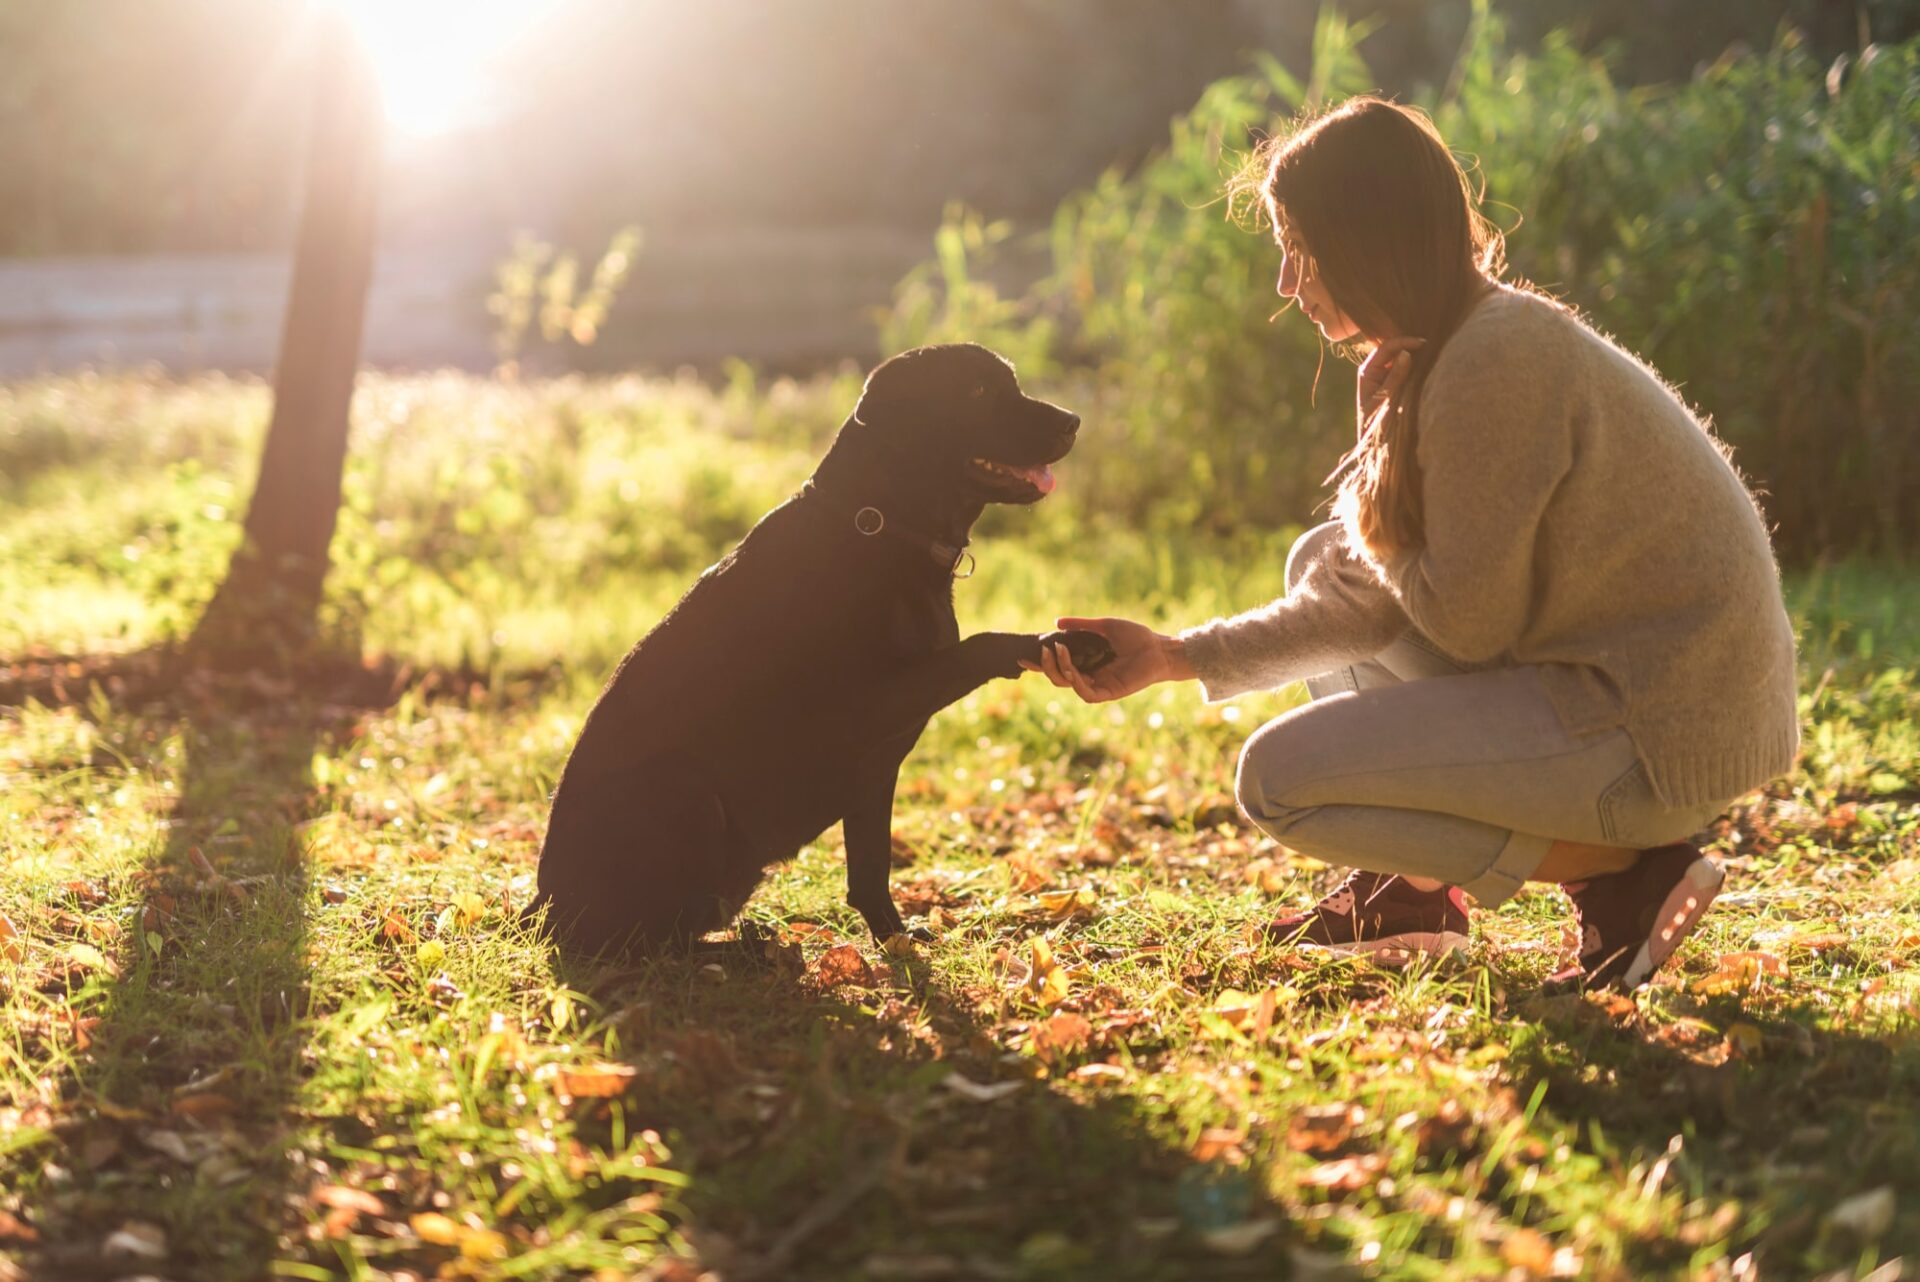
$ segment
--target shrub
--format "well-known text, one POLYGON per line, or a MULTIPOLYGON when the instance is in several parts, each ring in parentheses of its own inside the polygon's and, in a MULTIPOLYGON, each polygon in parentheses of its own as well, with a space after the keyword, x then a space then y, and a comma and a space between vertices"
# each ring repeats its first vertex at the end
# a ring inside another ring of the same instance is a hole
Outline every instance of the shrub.
MULTIPOLYGON (((1606 62, 1555 36, 1526 52, 1509 47, 1500 21, 1483 6, 1446 88, 1420 101, 1485 186, 1489 212, 1508 229, 1514 271, 1567 299, 1670 378, 1733 446, 1777 526, 1782 555, 1797 559, 1828 551, 1912 552, 1920 545, 1920 143, 1920 41, 1873 48, 1823 67, 1787 28, 1766 53, 1730 53, 1685 84, 1621 88, 1606 62)), ((1131 173, 1112 171, 1062 205, 1051 228, 1052 272, 1021 297, 1001 299, 960 256, 992 248, 959 213, 941 233, 941 272, 919 272, 902 291, 887 337, 895 343, 969 337, 1084 370, 1089 435, 1081 463, 1108 508, 1153 527, 1297 524, 1325 497, 1320 484, 1351 435, 1350 375, 1332 367, 1305 320, 1270 321, 1283 305, 1271 289, 1279 255, 1223 204, 1223 181, 1261 132, 1374 83, 1359 50, 1366 31, 1327 10, 1319 22, 1312 75, 1302 83, 1269 58, 1253 73, 1216 82, 1172 128, 1168 144, 1131 173), (942 280, 965 284, 940 299, 942 280)))

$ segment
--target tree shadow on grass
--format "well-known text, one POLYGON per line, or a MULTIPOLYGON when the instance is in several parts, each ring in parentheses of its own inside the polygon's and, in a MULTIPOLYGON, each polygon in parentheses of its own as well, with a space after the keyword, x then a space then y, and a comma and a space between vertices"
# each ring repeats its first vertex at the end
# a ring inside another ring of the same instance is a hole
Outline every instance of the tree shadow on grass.
POLYGON ((293 679, 181 667, 170 674, 159 701, 116 706, 101 695, 85 701, 103 748, 88 765, 178 777, 162 848, 129 875, 53 883, 46 888, 54 921, 84 922, 87 908, 112 912, 113 940, 100 940, 109 968, 62 978, 86 1043, 53 1089, 52 1136, 17 1173, 40 1240, 20 1259, 30 1276, 69 1279, 147 1274, 212 1279, 263 1277, 275 1251, 293 1170, 285 1139, 300 1074, 307 1026, 306 869, 294 828, 310 815, 313 753, 352 726, 371 688, 314 690, 293 679))
MULTIPOLYGON (((1580 1127, 1586 1148, 1621 1166, 1651 1170, 1666 1157, 1666 1189, 1683 1188, 1715 1209, 1738 1202, 1711 1240, 1725 1240, 1729 1257, 1751 1251, 1762 1276, 1808 1276, 1837 1268, 1845 1277, 1875 1243, 1823 1222, 1831 1209, 1855 1193, 1920 1188, 1920 1036, 1912 1021, 1886 1024, 1877 1035, 1832 1027, 1848 1013, 1828 1005, 1785 1003, 1758 1011, 1729 996, 1701 1001, 1678 995, 1670 1003, 1680 1018, 1654 1023, 1618 1000, 1610 1006, 1576 997, 1538 999, 1523 1009, 1538 1024, 1534 1036, 1515 1043, 1507 1065, 1523 1096, 1544 1086, 1544 1109, 1580 1127)), ((1647 1274, 1684 1267, 1696 1242, 1648 1239, 1628 1265, 1647 1274)), ((1920 1214, 1908 1204, 1877 1240, 1878 1259, 1920 1250, 1920 1214)))
POLYGON ((873 981, 825 990, 788 955, 772 961, 655 960, 624 969, 560 959, 559 977, 605 1004, 637 1079, 621 1122, 661 1132, 692 1181, 685 1194, 695 1250, 731 1282, 779 1278, 926 1277, 1174 1279, 1284 1276, 1290 1237, 1257 1172, 1204 1164, 1154 1134, 1142 1102, 1111 1088, 1063 1080, 1077 1055, 1038 1080, 1033 1057, 1003 1047, 979 998, 937 976, 924 961, 894 961, 873 981), (1262 1219, 1275 1230, 1239 1256, 1207 1249, 1195 1230, 1262 1219))

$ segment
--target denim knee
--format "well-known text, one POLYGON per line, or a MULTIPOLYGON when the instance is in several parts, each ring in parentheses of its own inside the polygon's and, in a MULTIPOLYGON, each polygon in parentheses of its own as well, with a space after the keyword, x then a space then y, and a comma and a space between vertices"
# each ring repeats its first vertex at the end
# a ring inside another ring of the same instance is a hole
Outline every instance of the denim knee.
POLYGON ((1241 810, 1254 825, 1277 838, 1305 808, 1291 805, 1284 799, 1292 786, 1304 773, 1304 764, 1290 747, 1284 722, 1276 722, 1264 727, 1249 738, 1241 750, 1236 773, 1236 800, 1241 810))

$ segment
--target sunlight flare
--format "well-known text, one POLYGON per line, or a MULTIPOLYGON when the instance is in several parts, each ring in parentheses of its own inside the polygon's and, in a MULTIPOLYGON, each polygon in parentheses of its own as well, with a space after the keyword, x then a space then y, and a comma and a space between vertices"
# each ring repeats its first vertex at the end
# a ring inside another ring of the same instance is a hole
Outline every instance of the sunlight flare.
POLYGON ((553 11, 558 0, 329 0, 352 24, 372 60, 381 89, 387 121, 397 137, 417 139, 437 136, 484 120, 496 111, 505 97, 502 71, 515 45, 553 11))

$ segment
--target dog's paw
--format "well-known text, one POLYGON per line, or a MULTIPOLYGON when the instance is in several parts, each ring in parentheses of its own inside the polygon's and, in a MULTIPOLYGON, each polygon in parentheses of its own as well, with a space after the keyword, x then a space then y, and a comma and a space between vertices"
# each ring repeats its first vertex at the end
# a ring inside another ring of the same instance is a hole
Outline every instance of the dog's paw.
POLYGON ((1098 633, 1085 630, 1052 631, 1041 638, 1042 647, 1061 643, 1065 646, 1075 668, 1083 674, 1093 674, 1115 659, 1115 652, 1109 641, 1098 633))

